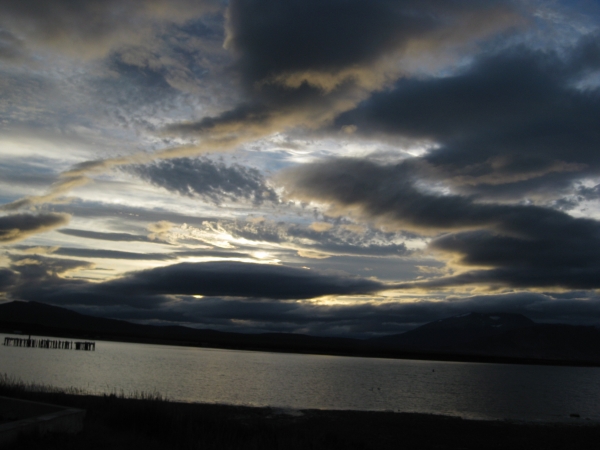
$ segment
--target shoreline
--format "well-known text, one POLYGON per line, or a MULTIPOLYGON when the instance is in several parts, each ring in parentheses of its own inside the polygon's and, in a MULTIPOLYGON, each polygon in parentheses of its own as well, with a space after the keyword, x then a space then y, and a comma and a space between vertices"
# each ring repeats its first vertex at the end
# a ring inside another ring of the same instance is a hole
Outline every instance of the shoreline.
POLYGON ((550 449, 595 448, 600 439, 600 424, 582 419, 574 419, 570 422, 531 422, 527 421, 466 419, 452 416, 401 412, 303 409, 178 402, 165 399, 158 394, 135 393, 131 394, 92 395, 79 390, 63 390, 56 388, 22 383, 0 377, 0 395, 82 409, 86 410, 83 432, 76 436, 58 435, 25 437, 10 449, 95 449, 110 448, 119 449, 144 447, 148 450, 163 448, 244 449, 343 449, 354 450, 396 449, 401 446, 423 449, 516 449, 545 448, 550 449))

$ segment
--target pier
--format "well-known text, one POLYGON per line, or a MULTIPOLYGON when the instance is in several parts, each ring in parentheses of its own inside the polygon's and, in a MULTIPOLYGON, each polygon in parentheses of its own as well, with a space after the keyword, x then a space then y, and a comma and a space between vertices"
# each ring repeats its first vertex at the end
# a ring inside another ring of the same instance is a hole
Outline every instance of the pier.
POLYGON ((91 351, 95 351, 95 342, 81 341, 55 340, 47 339, 39 339, 25 338, 5 337, 4 342, 5 347, 6 346, 34 348, 55 349, 76 350, 91 351))

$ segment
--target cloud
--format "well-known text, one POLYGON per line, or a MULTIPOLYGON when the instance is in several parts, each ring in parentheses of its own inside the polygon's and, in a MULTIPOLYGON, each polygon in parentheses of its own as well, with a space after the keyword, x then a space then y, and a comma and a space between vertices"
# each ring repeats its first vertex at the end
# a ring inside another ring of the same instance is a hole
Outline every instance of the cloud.
POLYGON ((328 274, 312 270, 262 264, 251 264, 232 262, 208 262, 206 263, 184 263, 132 273, 114 281, 105 282, 102 288, 112 291, 150 295, 195 295, 284 299, 299 299, 312 298, 327 295, 345 295, 374 292, 386 288, 381 283, 356 277, 328 274))
POLYGON ((330 230, 333 226, 332 224, 325 222, 314 222, 309 225, 309 229, 319 232, 325 232, 330 230))
POLYGON ((371 66, 383 56, 405 48, 413 41, 426 41, 440 45, 438 32, 444 32, 446 39, 453 40, 485 34, 485 29, 496 29, 512 19, 513 24, 517 16, 506 1, 471 1, 449 2, 440 1, 386 0, 371 1, 363 0, 333 0, 326 2, 315 0, 293 0, 283 3, 270 0, 251 1, 245 0, 232 0, 227 11, 227 36, 225 45, 238 55, 237 65, 245 80, 250 85, 260 82, 281 82, 291 87, 299 87, 303 82, 325 88, 323 81, 330 75, 334 84, 342 82, 344 75, 344 69, 371 66))
POLYGON ((62 198, 74 188, 84 186, 93 180, 89 177, 94 174, 100 174, 114 168, 126 165, 147 163, 156 159, 168 159, 213 152, 231 150, 241 140, 237 139, 216 139, 203 141, 202 144, 186 145, 178 145, 164 148, 153 153, 139 152, 129 156, 109 158, 101 160, 89 160, 75 165, 68 170, 59 174, 57 181, 52 184, 45 194, 28 196, 0 205, 0 211, 13 211, 30 207, 41 204, 54 202, 62 198))
POLYGON ((23 45, 22 41, 15 36, 10 32, 0 28, 0 60, 11 61, 20 59, 22 55, 23 51, 23 45))
POLYGON ((89 262, 67 259, 51 258, 40 256, 13 256, 11 269, 19 275, 15 285, 8 292, 13 299, 32 300, 62 305, 95 305, 99 306, 124 305, 146 309, 170 302, 176 296, 196 295, 281 300, 298 300, 330 295, 344 295, 367 294, 388 288, 385 284, 372 280, 335 273, 273 265, 229 262, 182 263, 129 273, 119 278, 99 283, 93 283, 81 279, 67 278, 61 276, 69 272, 94 267, 89 262))
MULTIPOLYGON (((78 135, 77 145, 88 149, 100 143, 103 152, 116 145, 120 148, 132 146, 131 136, 142 131, 154 133, 171 116, 182 117, 179 110, 183 104, 206 103, 207 93, 195 100, 187 93, 200 85, 194 74, 212 64, 213 55, 207 57, 205 41, 219 41, 218 35, 203 39, 200 23, 211 22, 209 34, 218 26, 222 31, 222 19, 205 16, 224 10, 220 0, 166 0, 84 1, 57 0, 51 3, 34 0, 27 0, 23 3, 0 1, 0 54, 9 43, 12 52, 18 42, 33 57, 26 64, 7 66, 3 69, 2 86, 9 101, 5 102, 0 121, 21 139, 20 134, 40 135, 42 129, 53 130, 45 133, 44 140, 65 141, 65 136, 78 135), (185 63, 189 63, 186 74, 180 74, 185 63), (55 134, 57 129, 62 130, 58 140, 55 134)), ((147 156, 143 151, 129 158, 110 158, 100 161, 88 161, 61 174, 46 194, 28 196, 1 206, 0 211, 15 211, 39 204, 63 201, 66 194, 91 182, 90 177, 124 164, 149 162, 159 155, 147 156)), ((175 152, 197 154, 205 150, 180 145, 161 154, 171 157, 175 152)))
POLYGON ((45 232, 59 227, 68 224, 71 216, 67 214, 55 213, 44 213, 35 215, 31 214, 24 214, 8 215, 0 217, 0 243, 7 243, 22 240, 34 234, 45 232))
POLYGON ((147 226, 148 231, 150 231, 149 239, 153 240, 158 239, 164 239, 165 234, 176 225, 166 220, 162 220, 155 223, 152 223, 147 226))
POLYGON ((57 204, 52 207, 57 212, 68 212, 77 217, 92 219, 104 218, 107 219, 116 219, 117 223, 121 223, 126 219, 133 222, 139 222, 139 225, 147 226, 148 222, 158 222, 162 220, 180 224, 184 223, 200 225, 207 220, 217 220, 212 216, 195 215, 189 214, 188 215, 162 210, 155 210, 142 207, 132 206, 94 201, 83 201, 78 199, 68 204, 57 204))
POLYGON ((111 241, 124 241, 128 242, 135 241, 149 242, 151 240, 146 236, 144 236, 127 233, 113 233, 74 229, 62 229, 57 231, 63 235, 92 239, 111 241))
MULTIPOLYGON (((351 108, 370 91, 381 87, 388 77, 379 75, 390 72, 373 66, 373 57, 388 61, 384 56, 392 49, 406 51, 410 43, 435 47, 481 38, 520 21, 519 16, 508 3, 497 0, 448 2, 435 0, 425 2, 381 0, 377 2, 362 0, 323 2, 314 0, 285 2, 235 0, 229 3, 226 46, 237 55, 235 68, 243 84, 242 98, 237 105, 221 114, 186 123, 175 123, 166 128, 167 133, 199 135, 203 138, 193 144, 168 147, 149 154, 142 151, 136 155, 83 163, 62 174, 46 194, 22 198, 0 207, 3 211, 13 211, 41 203, 54 202, 74 188, 90 183, 90 175, 130 163, 145 163, 154 159, 169 159, 217 151, 226 151, 275 131, 301 126, 316 126, 333 119, 340 112, 351 108)), ((113 46, 113 38, 120 42, 121 32, 128 33, 135 29, 137 35, 146 23, 163 20, 178 21, 195 13, 195 8, 186 8, 187 0, 167 4, 162 0, 143 2, 132 0, 124 2, 88 0, 75 5, 66 0, 54 2, 52 8, 35 0, 27 0, 25 4, 16 6, 7 1, 1 4, 6 19, 15 24, 22 23, 41 42, 62 46, 69 42, 94 43, 101 53, 113 46), (116 9, 123 13, 114 17, 116 9)), ((124 53, 114 61, 130 68, 150 65, 135 58, 127 60, 124 53)), ((155 77, 159 72, 149 71, 162 87, 169 85, 164 76, 155 77)), ((399 76, 395 62, 390 70, 393 78, 399 76)), ((211 2, 192 4, 210 8, 211 2)))
POLYGON ((317 226, 315 231, 314 223, 308 226, 280 221, 262 220, 257 221, 247 220, 228 221, 222 220, 218 222, 218 226, 235 237, 246 239, 250 241, 278 244, 285 248, 296 250, 300 256, 324 258, 337 255, 357 255, 378 257, 407 256, 411 253, 407 248, 404 242, 405 238, 402 234, 382 232, 378 230, 361 228, 358 230, 351 225, 341 224, 335 226, 331 224, 317 226))
POLYGON ((78 248, 62 247, 53 253, 55 254, 64 256, 84 258, 101 258, 127 260, 135 260, 139 261, 150 260, 155 260, 159 261, 164 260, 171 260, 175 258, 175 255, 171 253, 141 253, 112 250, 78 248))
POLYGON ((216 249, 183 250, 164 253, 141 253, 112 250, 94 249, 78 248, 63 247, 54 250, 54 254, 58 255, 83 258, 91 258, 131 260, 137 260, 142 261, 146 260, 161 261, 169 261, 176 260, 180 258, 199 257, 212 258, 253 258, 252 255, 241 252, 227 251, 216 249))
POLYGON ((7 156, 3 159, 3 163, 0 169, 0 183, 14 187, 21 186, 43 188, 55 181, 55 174, 50 170, 46 164, 50 165, 52 161, 46 160, 42 162, 36 161, 25 161, 22 159, 13 159, 7 156))
POLYGON ((306 201, 313 200, 330 204, 332 212, 338 215, 350 214, 385 227, 431 234, 448 233, 435 238, 428 247, 432 250, 442 252, 460 266, 487 269, 467 272, 455 276, 414 283, 415 287, 434 287, 480 284, 520 287, 562 287, 587 289, 600 287, 596 274, 600 268, 600 222, 591 219, 575 218, 562 212, 537 206, 479 203, 468 197, 423 191, 416 186, 417 180, 411 174, 412 162, 383 166, 364 160, 338 159, 318 163, 308 164, 287 171, 279 178, 286 183, 288 195, 306 201))
POLYGON ((131 162, 130 158, 124 158, 120 157, 103 160, 97 160, 87 161, 77 164, 70 169, 62 173, 58 176, 58 180, 53 183, 45 194, 33 196, 28 196, 0 206, 0 211, 13 211, 45 203, 52 202, 65 195, 75 188, 86 185, 92 181, 89 175, 96 173, 100 173, 113 167, 123 165, 131 162))
POLYGON ((207 297, 200 299, 185 297, 147 309, 120 307, 77 307, 82 312, 129 320, 139 320, 154 323, 183 323, 189 326, 198 326, 224 331, 249 332, 283 332, 365 338, 403 332, 425 323, 472 312, 491 314, 502 312, 521 314, 540 322, 564 322, 585 325, 596 325, 600 320, 600 301, 597 297, 575 293, 563 295, 553 295, 542 293, 517 292, 503 295, 474 296, 463 298, 451 297, 445 300, 410 302, 360 302, 353 304, 324 305, 305 302, 244 300, 207 297))
POLYGON ((168 301, 169 299, 159 295, 139 296, 116 292, 107 293, 100 288, 101 284, 90 282, 84 279, 64 276, 83 269, 93 269, 94 265, 87 261, 30 255, 24 256, 11 255, 12 263, 10 268, 16 275, 16 280, 7 292, 7 297, 16 300, 38 301, 58 305, 101 305, 105 307, 112 305, 125 305, 138 308, 149 308, 168 301))
POLYGON ((13 286, 17 278, 16 274, 12 271, 8 269, 4 268, 0 268, 0 292, 4 292, 13 286))
POLYGON ((450 229, 465 229, 487 225, 491 225, 497 221, 497 213, 504 208, 482 204, 476 205, 469 198, 460 196, 443 196, 424 192, 416 188, 412 161, 393 165, 380 165, 364 159, 339 158, 325 161, 301 165, 281 172, 276 179, 286 188, 286 195, 296 200, 326 202, 330 204, 329 215, 353 214, 360 218, 382 223, 392 226, 399 230, 409 230, 421 233, 433 233, 450 229))
POLYGON ((217 204, 227 201, 250 201, 256 205, 261 204, 266 201, 277 203, 278 197, 272 187, 268 186, 262 174, 256 169, 235 164, 228 166, 222 162, 215 161, 205 158, 192 159, 188 158, 179 158, 170 160, 161 161, 153 164, 133 166, 129 170, 148 182, 185 196, 200 197, 217 204))
POLYGON ((55 278, 62 276, 71 272, 83 269, 93 268, 93 264, 86 261, 50 257, 39 255, 27 255, 25 256, 11 255, 11 268, 19 273, 23 277, 30 280, 37 279, 48 279, 55 278))
POLYGON ((430 287, 475 284, 486 285, 490 287, 505 286, 522 288, 541 287, 555 287, 573 289, 597 289, 600 285, 597 276, 600 265, 600 258, 597 253, 600 248, 600 223, 590 220, 561 218, 557 214, 554 218, 548 217, 532 222, 528 233, 518 237, 502 235, 490 232, 473 232, 459 233, 439 238, 432 243, 430 248, 456 255, 458 264, 468 267, 487 267, 488 269, 471 271, 451 277, 432 281, 430 287), (537 233, 533 232, 536 227, 548 227, 549 229, 537 233))
POLYGON ((161 149, 153 153, 140 152, 127 156, 110 158, 98 160, 90 160, 79 163, 58 175, 58 180, 53 183, 45 194, 24 197, 0 206, 0 211, 13 211, 45 203, 55 202, 75 188, 86 185, 92 181, 91 176, 95 174, 100 174, 114 168, 126 165, 147 163, 157 159, 167 159, 190 155, 196 155, 218 150, 229 150, 233 144, 219 141, 205 142, 201 146, 195 145, 178 145, 161 149))
MULTIPOLYGON (((429 140, 438 146, 422 158, 431 180, 444 181, 456 191, 491 198, 521 199, 523 195, 552 196, 568 188, 573 180, 598 175, 600 171, 600 159, 596 150, 600 144, 600 137, 595 119, 600 113, 598 86, 578 87, 578 80, 600 69, 600 44, 597 36, 587 36, 561 53, 556 50, 533 50, 520 46, 485 52, 465 68, 447 76, 400 79, 392 89, 374 94, 355 109, 342 114, 335 120, 334 130, 350 126, 356 127, 356 134, 367 136, 387 135, 429 140)), ((422 177, 428 177, 424 167, 422 177)))
POLYGON ((60 247, 58 246, 15 246, 15 248, 27 254, 43 255, 52 254, 56 252, 60 247))
MULTIPOLYGON (((416 314, 408 315, 409 305, 318 305, 297 300, 328 295, 341 295, 371 292, 386 288, 382 284, 369 280, 332 273, 287 267, 236 263, 209 263, 179 264, 136 272, 115 280, 95 283, 80 279, 62 277, 66 273, 90 267, 89 262, 27 255, 12 257, 11 271, 7 271, 8 282, 6 288, 9 298, 38 301, 67 307, 95 315, 132 320, 146 320, 201 325, 209 328, 240 332, 279 331, 321 334, 355 334, 363 337, 372 332, 398 331, 411 326, 416 314), (201 298, 190 297, 190 293, 205 296, 201 298)), ((436 313, 430 311, 426 318, 436 313)))
POLYGON ((600 184, 591 187, 579 186, 576 191, 576 195, 580 197, 581 200, 595 200, 600 199, 600 184))
POLYGON ((244 96, 237 106, 215 116, 169 126, 166 132, 198 136, 238 137, 244 140, 255 139, 282 129, 304 126, 315 127, 333 119, 339 112, 350 109, 370 92, 397 78, 406 68, 397 60, 410 59, 411 46, 415 47, 414 54, 431 53, 446 46, 470 44, 476 40, 523 21, 510 3, 496 0, 447 2, 439 0, 422 1, 368 0, 292 0, 283 3, 271 0, 232 0, 227 11, 227 34, 225 45, 235 56, 234 69, 239 76, 244 96))
POLYGON ((395 301, 392 297, 381 303, 372 300, 368 294, 386 287, 370 280, 286 267, 235 263, 211 263, 181 264, 136 272, 115 280, 96 283, 74 278, 63 278, 65 274, 90 267, 88 262, 28 255, 20 257, 13 256, 11 269, 0 269, 0 284, 12 299, 33 300, 64 306, 95 315, 132 320, 193 325, 226 331, 251 332, 270 331, 363 337, 402 332, 424 323, 468 312, 492 313, 501 311, 524 314, 538 321, 594 324, 600 321, 600 301, 593 293, 576 291, 560 294, 517 292, 509 294, 413 301, 395 301), (342 295, 359 292, 368 293, 363 298, 344 304, 326 304, 298 301, 298 297, 320 296, 328 292, 342 295), (208 294, 201 298, 190 297, 190 292, 208 294), (252 282, 244 283, 248 277, 252 282))
POLYGON ((183 22, 194 16, 198 16, 209 11, 216 11, 219 2, 207 0, 200 1, 184 0, 167 1, 163 0, 83 0, 75 2, 68 0, 55 0, 51 2, 40 0, 24 0, 17 2, 3 0, 0 4, 0 25, 16 34, 21 35, 41 46, 49 46, 86 57, 93 56, 101 56, 117 45, 140 43, 146 38, 155 26, 164 23, 183 22))

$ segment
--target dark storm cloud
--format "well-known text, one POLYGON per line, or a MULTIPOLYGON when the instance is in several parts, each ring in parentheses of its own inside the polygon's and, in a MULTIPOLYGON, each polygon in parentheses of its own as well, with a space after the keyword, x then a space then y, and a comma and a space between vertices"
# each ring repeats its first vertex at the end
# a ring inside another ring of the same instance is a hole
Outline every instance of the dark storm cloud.
POLYGON ((368 219, 385 222, 395 225, 400 229, 409 229, 418 232, 432 232, 494 226, 515 211, 530 211, 525 207, 475 203, 471 198, 455 195, 439 195, 418 189, 415 184, 419 180, 413 175, 414 167, 411 161, 394 165, 381 165, 365 160, 340 158, 317 163, 307 164, 285 171, 278 177, 291 197, 309 201, 313 200, 329 202, 347 210, 354 210, 368 219))
POLYGON ((12 263, 10 268, 19 273, 21 277, 30 280, 38 279, 55 278, 72 271, 76 271, 82 269, 92 268, 93 264, 89 262, 80 260, 56 258, 39 255, 27 255, 23 256, 17 255, 11 255, 10 258, 12 263))
POLYGON ((17 278, 16 274, 12 271, 4 268, 0 268, 0 292, 4 292, 14 285, 17 278))
POLYGON ((237 201, 246 200, 258 205, 266 201, 277 203, 279 198, 272 187, 268 186, 262 174, 256 169, 235 164, 229 166, 222 162, 215 161, 205 158, 192 159, 188 158, 175 159, 161 161, 153 164, 134 166, 130 170, 138 175, 143 179, 153 184, 190 197, 198 196, 217 204, 227 201, 237 201))
POLYGON ((94 265, 86 261, 49 257, 38 255, 10 255, 11 263, 10 268, 16 275, 12 286, 6 292, 7 296, 14 300, 28 300, 59 304, 67 304, 76 297, 81 302, 86 302, 88 298, 84 291, 86 286, 91 285, 87 281, 64 278, 71 272, 76 272, 82 269, 90 269, 94 265))
POLYGON ((34 301, 67 307, 74 305, 82 305, 95 306, 100 305, 104 307, 115 306, 123 306, 142 309, 153 308, 170 301, 169 297, 158 295, 130 295, 113 292, 109 294, 100 291, 87 281, 76 279, 66 279, 58 277, 52 278, 37 279, 35 284, 20 284, 8 293, 10 298, 30 301, 34 301))
POLYGON ((51 230, 67 224, 70 220, 70 216, 66 214, 49 213, 43 214, 21 214, 0 216, 0 243, 5 243, 17 241, 25 239, 31 235, 51 230))
POLYGON ((91 268, 88 262, 38 256, 13 257, 11 270, 0 270, 0 282, 11 299, 32 300, 65 306, 83 312, 106 317, 153 322, 184 324, 229 331, 249 332, 272 331, 363 337, 402 332, 427 322, 470 312, 494 313, 499 311, 525 314, 535 320, 555 322, 560 321, 582 324, 592 324, 600 321, 600 300, 589 293, 575 292, 561 294, 519 293, 458 298, 451 297, 443 301, 398 302, 345 304, 341 305, 326 305, 295 301, 298 295, 319 295, 333 291, 340 293, 373 291, 383 288, 379 284, 366 280, 275 266, 253 267, 249 264, 209 263, 183 264, 137 272, 118 280, 96 283, 60 276, 67 273, 91 268), (221 293, 225 295, 244 295, 248 298, 221 298, 214 296, 199 298, 172 295, 184 291, 221 293), (251 274, 257 277, 255 284, 243 283, 251 274), (287 282, 297 291, 284 300, 289 293, 287 282), (316 280, 316 286, 303 288, 316 280), (232 279, 240 284, 232 288, 232 279), (277 297, 266 300, 253 297, 277 297))
MULTIPOLYGON (((454 234, 440 238, 432 242, 431 248, 458 255, 458 262, 463 266, 490 267, 484 270, 474 270, 454 276, 416 283, 415 286, 434 288, 438 287, 461 286, 473 284, 486 285, 491 289, 502 287, 530 288, 535 287, 555 287, 573 289, 597 289, 600 285, 597 274, 600 269, 600 258, 597 253, 600 248, 600 228, 596 221, 593 233, 586 233, 579 235, 561 235, 517 238, 488 232, 470 232, 454 234)), ((570 224, 567 228, 579 228, 577 224, 570 224)))
POLYGON ((600 199, 600 184, 593 187, 588 187, 582 186, 578 187, 576 191, 576 195, 580 197, 581 200, 595 200, 600 199))
POLYGON ((20 39, 16 37, 11 33, 1 28, 0 29, 0 60, 18 60, 22 55, 23 49, 23 45, 20 39))
POLYGON ((226 146, 228 140, 235 136, 240 135, 246 136, 245 140, 255 139, 284 128, 302 125, 307 123, 318 122, 327 118, 338 108, 337 103, 343 102, 347 96, 357 95, 358 89, 352 81, 343 81, 325 95, 321 89, 304 83, 296 89, 273 84, 262 86, 255 91, 247 94, 250 98, 239 105, 216 116, 209 116, 195 122, 175 123, 166 127, 167 133, 190 135, 205 135, 210 133, 223 139, 222 143, 226 146))
POLYGON ((461 265, 491 268, 467 273, 452 277, 415 283, 415 286, 430 287, 463 285, 472 283, 524 287, 549 286, 587 289, 600 287, 597 274, 600 269, 600 222, 590 219, 574 218, 560 211, 536 206, 478 203, 471 198, 457 195, 443 195, 424 191, 414 186, 417 181, 411 175, 412 162, 389 166, 383 166, 362 160, 341 159, 305 165, 285 173, 289 195, 305 200, 329 201, 334 212, 356 212, 364 219, 401 229, 410 229, 427 233, 452 231, 432 241, 429 248, 453 255, 461 265))
POLYGON ((329 295, 346 295, 372 292, 387 288, 382 283, 361 278, 324 273, 312 270, 262 264, 250 264, 234 262, 208 262, 204 263, 182 263, 133 273, 116 280, 103 283, 103 289, 119 292, 143 294, 227 296, 232 297, 253 297, 279 299, 303 299, 329 295))
POLYGON ((349 65, 376 60, 384 51, 392 49, 408 38, 440 25, 432 15, 426 14, 432 5, 413 9, 411 18, 410 9, 417 2, 377 1, 340 1, 336 0, 325 2, 316 0, 300 1, 294 0, 286 2, 233 0, 230 5, 229 14, 230 35, 227 44, 240 54, 239 66, 248 84, 283 73, 310 70, 336 71, 349 65))
POLYGON ((280 74, 307 71, 335 72, 354 65, 361 65, 376 61, 382 54, 401 48, 412 39, 420 38, 446 27, 464 14, 480 14, 487 11, 488 18, 504 8, 508 9, 506 1, 467 1, 365 0, 294 0, 283 2, 268 0, 232 0, 228 12, 229 35, 226 44, 239 54, 238 67, 248 83, 254 83, 280 74))
POLYGON ((289 267, 229 262, 183 263, 130 273, 120 278, 99 283, 93 283, 80 279, 63 277, 67 273, 93 268, 89 262, 40 256, 12 256, 11 268, 18 276, 6 293, 13 299, 32 300, 63 305, 94 305, 98 306, 127 305, 136 308, 151 308, 170 302, 175 295, 201 295, 212 296, 294 300, 330 295, 365 294, 388 288, 384 284, 367 279, 331 273, 289 267))
POLYGON ((16 277, 11 287, 6 291, 9 298, 16 300, 36 301, 58 305, 124 305, 136 308, 151 308, 170 300, 162 295, 148 295, 144 296, 118 292, 104 292, 100 284, 81 279, 64 276, 76 274, 79 269, 93 269, 93 264, 87 261, 40 256, 41 255, 21 256, 12 255, 10 268, 16 273, 16 277))
POLYGON ((380 133, 430 139, 440 145, 423 158, 434 170, 433 177, 445 179, 463 192, 517 198, 529 192, 544 194, 544 190, 564 190, 576 178, 598 174, 600 170, 600 134, 597 119, 600 115, 600 91, 595 87, 577 88, 578 82, 600 68, 600 45, 597 37, 586 37, 563 54, 553 51, 534 51, 523 47, 511 48, 478 57, 474 63, 462 72, 451 76, 425 79, 401 79, 391 91, 377 93, 354 110, 343 114, 336 119, 335 128, 355 124, 358 133, 369 135, 380 133))
POLYGON ((407 0, 294 0, 283 2, 268 0, 233 0, 229 3, 225 47, 233 51, 236 59, 234 68, 239 75, 246 97, 239 105, 215 117, 207 117, 198 122, 175 124, 168 128, 170 132, 201 134, 207 132, 240 132, 240 126, 251 127, 257 135, 273 129, 330 119, 333 112, 346 109, 362 95, 365 85, 369 91, 380 86, 385 76, 373 67, 383 56, 403 51, 410 42, 419 41, 424 48, 433 49, 451 42, 467 41, 472 37, 485 35, 518 21, 516 13, 509 2, 492 0, 479 1, 407 0))

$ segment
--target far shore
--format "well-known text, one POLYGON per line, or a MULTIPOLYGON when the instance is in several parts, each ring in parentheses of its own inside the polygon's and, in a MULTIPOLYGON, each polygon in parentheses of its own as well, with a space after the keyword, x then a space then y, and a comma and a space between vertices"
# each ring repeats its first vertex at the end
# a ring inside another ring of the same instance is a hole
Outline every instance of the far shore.
POLYGON ((301 349, 283 346, 265 346, 220 344, 212 344, 208 343, 200 344, 195 341, 157 338, 149 338, 113 335, 73 333, 69 330, 59 330, 35 329, 30 332, 18 334, 9 331, 14 328, 3 327, 0 321, 0 333, 11 336, 20 337, 31 334, 32 337, 51 337, 69 339, 74 339, 156 345, 163 345, 184 347, 263 352, 280 353, 321 355, 351 357, 397 359, 432 361, 503 364, 586 367, 600 367, 600 362, 587 361, 527 358, 505 357, 482 355, 432 352, 378 351, 364 351, 360 350, 348 351, 313 349, 301 349))
POLYGON ((576 418, 569 423, 533 423, 529 422, 469 420, 445 416, 412 413, 322 410, 293 410, 225 405, 171 402, 156 394, 134 393, 129 394, 91 395, 76 389, 65 390, 51 387, 27 384, 0 375, 0 396, 5 396, 66 406, 86 410, 83 432, 75 436, 65 435, 25 436, 10 449, 119 449, 142 448, 146 450, 161 449, 242 449, 281 450, 310 449, 381 450, 402 448, 413 449, 529 449, 533 448, 556 449, 595 449, 600 441, 600 424, 576 418))

